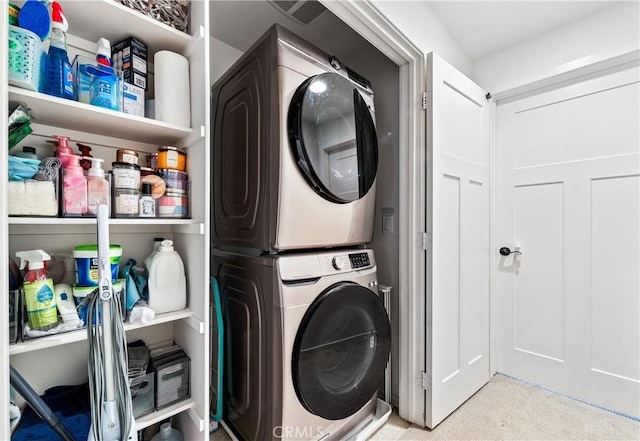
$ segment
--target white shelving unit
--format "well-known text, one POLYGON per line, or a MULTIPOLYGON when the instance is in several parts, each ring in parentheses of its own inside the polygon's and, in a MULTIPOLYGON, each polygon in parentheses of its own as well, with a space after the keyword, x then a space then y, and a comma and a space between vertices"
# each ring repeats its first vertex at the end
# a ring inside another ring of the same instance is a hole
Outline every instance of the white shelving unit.
MULTIPOLYGON (((6 122, 9 109, 19 102, 28 103, 36 118, 32 126, 34 133, 19 145, 43 144, 53 134, 70 136, 72 141, 96 146, 92 152, 97 157, 104 157, 107 164, 114 159, 116 149, 129 148, 142 152, 155 152, 160 145, 175 145, 185 149, 191 186, 191 219, 110 219, 111 242, 123 244, 123 263, 130 257, 141 263, 151 250, 153 238, 159 236, 172 239, 185 264, 188 283, 188 306, 185 310, 157 315, 150 326, 124 325, 129 341, 142 339, 149 344, 170 339, 180 345, 191 359, 191 393, 188 399, 137 419, 136 428, 140 430, 170 417, 188 440, 208 440, 209 378, 209 346, 207 329, 209 325, 209 119, 209 2, 194 1, 191 5, 191 33, 185 34, 112 0, 92 0, 87 2, 69 1, 61 3, 69 22, 69 44, 78 44, 78 52, 92 47, 101 36, 114 42, 133 34, 148 45, 148 61, 151 67, 155 51, 166 50, 177 52, 188 58, 190 63, 191 127, 182 127, 147 118, 137 117, 10 86, 4 80, 0 85, 0 94, 5 100, 1 115, 6 122)), ((0 319, 0 340, 6 342, 2 346, 0 414, 8 415, 7 405, 10 397, 8 366, 12 364, 39 393, 60 384, 79 384, 86 381, 86 330, 80 330, 8 345, 8 308, 2 308, 0 319)), ((8 283, 8 258, 18 250, 40 248, 52 253, 70 253, 76 244, 95 242, 95 218, 75 218, 9 217, 7 206, 7 148, 0 150, 0 241, 0 281, 5 291, 8 283)), ((6 48, 8 15, 6 7, 0 11, 0 35, 6 48)), ((10 439, 9 420, 0 417, 0 439, 10 439)), ((7 71, 6 51, 0 51, 0 69, 7 71)), ((7 140, 7 128, 3 122, 1 136, 7 140)), ((147 81, 154 81, 151 73, 147 81)))

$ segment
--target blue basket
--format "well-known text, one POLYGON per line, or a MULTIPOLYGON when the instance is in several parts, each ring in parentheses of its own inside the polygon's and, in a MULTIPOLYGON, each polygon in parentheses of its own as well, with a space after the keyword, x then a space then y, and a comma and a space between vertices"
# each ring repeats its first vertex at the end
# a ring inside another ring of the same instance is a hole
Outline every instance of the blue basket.
POLYGON ((9 25, 8 56, 8 70, 9 84, 34 91, 38 91, 40 75, 40 69, 43 52, 41 39, 33 32, 15 26, 9 25))

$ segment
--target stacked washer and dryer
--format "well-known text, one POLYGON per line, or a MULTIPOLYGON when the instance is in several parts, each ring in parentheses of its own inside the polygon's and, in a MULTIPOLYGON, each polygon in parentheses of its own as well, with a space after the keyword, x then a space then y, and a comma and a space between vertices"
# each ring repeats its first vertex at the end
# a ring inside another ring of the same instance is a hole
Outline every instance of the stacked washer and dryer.
POLYGON ((219 281, 224 329, 223 421, 238 439, 253 441, 277 439, 339 440, 360 439, 388 417, 390 407, 377 398, 388 360, 390 348, 390 323, 377 289, 376 264, 373 251, 364 247, 372 239, 378 154, 372 89, 368 80, 280 26, 274 25, 212 86, 212 274, 219 281))

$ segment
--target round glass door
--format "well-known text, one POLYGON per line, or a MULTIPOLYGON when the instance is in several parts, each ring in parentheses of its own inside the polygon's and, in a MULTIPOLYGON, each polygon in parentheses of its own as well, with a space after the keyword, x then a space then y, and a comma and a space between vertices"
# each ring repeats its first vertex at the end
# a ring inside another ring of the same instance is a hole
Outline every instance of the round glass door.
POLYGON ((288 128, 291 145, 298 165, 305 178, 315 191, 327 200, 337 203, 348 203, 363 197, 373 185, 377 171, 378 157, 378 147, 374 121, 370 110, 358 89, 352 82, 335 73, 324 73, 308 79, 299 87, 293 97, 288 117, 288 128))
POLYGON ((375 293, 359 284, 344 282, 328 288, 314 302, 306 313, 298 330, 294 345, 292 361, 293 382, 299 400, 308 411, 326 419, 336 420, 348 417, 362 408, 373 396, 382 384, 390 350, 390 324, 383 303, 375 293))

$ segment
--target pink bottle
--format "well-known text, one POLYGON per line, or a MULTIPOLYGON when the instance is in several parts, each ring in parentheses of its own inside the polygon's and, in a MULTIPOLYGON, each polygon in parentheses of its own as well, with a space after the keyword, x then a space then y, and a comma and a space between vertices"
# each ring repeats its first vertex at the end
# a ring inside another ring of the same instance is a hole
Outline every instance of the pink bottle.
POLYGON ((59 159, 61 163, 61 168, 66 168, 70 160, 68 156, 73 154, 73 150, 69 147, 68 142, 70 138, 68 137, 57 135, 53 135, 52 137, 57 139, 58 141, 55 154, 59 159))
POLYGON ((81 157, 72 154, 60 153, 61 162, 67 162, 67 164, 63 169, 63 196, 64 216, 81 216, 87 214, 87 201, 88 195, 87 184, 87 180, 83 173, 84 171, 79 162, 81 157))

